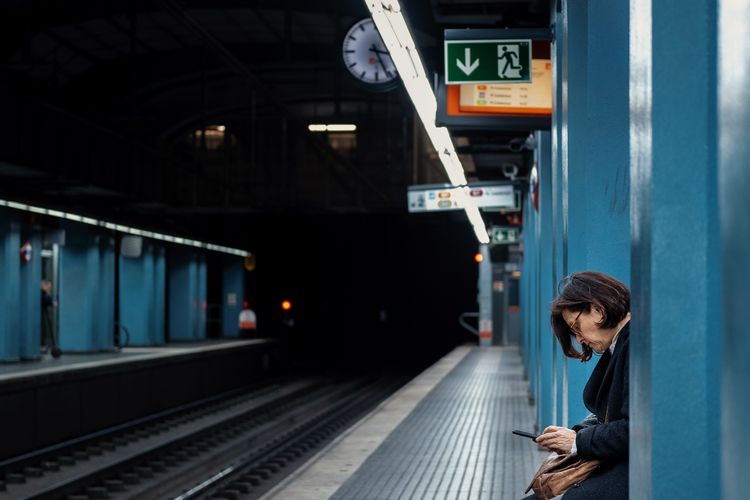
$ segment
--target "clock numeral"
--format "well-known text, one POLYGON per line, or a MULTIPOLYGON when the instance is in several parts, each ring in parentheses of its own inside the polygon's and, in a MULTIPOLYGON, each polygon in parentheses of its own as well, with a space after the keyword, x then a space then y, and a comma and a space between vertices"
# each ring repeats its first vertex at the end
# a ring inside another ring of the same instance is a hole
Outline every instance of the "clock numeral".
POLYGON ((351 68, 357 65, 357 63, 355 62, 349 65, 350 69, 351 68))
POLYGON ((354 41, 355 41, 358 39, 352 35, 349 35, 349 38, 354 41))
POLYGON ((355 50, 346 50, 343 52, 348 53, 355 53, 355 50))
POLYGON ((362 71, 361 76, 360 74, 360 78, 364 79, 366 72, 367 71, 362 71))
POLYGON ((375 80, 378 81, 379 79, 379 73, 377 70, 375 73, 375 80))

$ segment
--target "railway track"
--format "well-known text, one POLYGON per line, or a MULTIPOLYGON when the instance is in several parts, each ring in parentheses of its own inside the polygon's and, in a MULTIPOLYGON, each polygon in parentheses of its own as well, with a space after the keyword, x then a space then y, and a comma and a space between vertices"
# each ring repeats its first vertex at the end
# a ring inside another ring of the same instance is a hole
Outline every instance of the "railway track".
POLYGON ((59 499, 69 500, 174 498, 182 500, 202 498, 257 498, 300 464, 320 447, 404 383, 403 379, 365 378, 338 382, 314 379, 275 384, 252 392, 234 394, 171 411, 0 463, 0 474, 4 474, 5 482, 0 485, 0 498, 59 499))

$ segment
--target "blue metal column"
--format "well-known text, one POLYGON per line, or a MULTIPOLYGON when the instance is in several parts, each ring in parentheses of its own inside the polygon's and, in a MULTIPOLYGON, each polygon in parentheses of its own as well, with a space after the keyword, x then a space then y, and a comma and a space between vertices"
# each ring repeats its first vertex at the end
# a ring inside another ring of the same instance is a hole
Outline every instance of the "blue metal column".
MULTIPOLYGON (((719 498, 719 421, 718 377, 720 336, 717 196, 716 43, 717 10, 715 1, 668 1, 631 0, 631 172, 632 194, 633 324, 631 340, 631 466, 630 484, 631 498, 719 498)), ((729 125, 741 144, 747 143, 743 122, 729 125)), ((746 191, 730 206, 746 208, 746 191)), ((730 439, 742 439, 746 435, 744 427, 730 439)), ((737 262, 747 264, 747 255, 742 255, 737 262)), ((730 104, 746 106, 746 100, 730 104)), ((740 280, 749 277, 738 273, 740 280)))
MULTIPOLYGON (((563 164, 563 158, 567 159, 567 129, 565 125, 567 118, 567 88, 562 84, 568 80, 567 73, 568 69, 566 56, 568 43, 567 29, 561 29, 553 41, 551 55, 553 63, 553 108, 551 138, 551 154, 552 158, 551 173, 551 240, 552 258, 551 277, 553 284, 553 295, 557 292, 556 285, 567 273, 567 160, 563 164)), ((552 381, 554 405, 553 412, 555 422, 567 426, 568 403, 567 392, 567 363, 561 353, 557 342, 553 342, 552 371, 552 381)), ((564 11, 558 12, 557 4, 554 9, 553 25, 562 27, 567 21, 564 11)))
POLYGON ((20 258, 19 254, 20 244, 20 228, 18 223, 14 220, 9 212, 0 209, 0 305, 3 309, 0 318, 0 361, 17 361, 20 356, 20 349, 18 333, 19 323, 20 258))
POLYGON ((199 339, 206 339, 207 307, 207 265, 204 253, 199 253, 197 256, 196 268, 197 266, 197 278, 196 289, 198 294, 195 301, 197 304, 197 315, 194 333, 194 338, 199 339))
POLYGON ((20 279, 19 296, 20 300, 19 315, 20 355, 22 359, 38 359, 40 355, 41 333, 41 292, 40 288, 42 275, 41 264, 41 252, 42 244, 40 234, 30 229, 24 228, 22 242, 29 242, 32 247, 32 255, 30 261, 20 266, 20 279))
POLYGON ((538 331, 540 351, 538 358, 540 369, 540 393, 538 401, 540 420, 540 430, 549 425, 557 423, 554 412, 555 400, 553 392, 553 364, 552 352, 554 340, 549 319, 549 306, 553 298, 552 267, 553 254, 552 249, 552 232, 551 153, 550 132, 536 132, 535 137, 535 159, 538 175, 538 212, 536 217, 539 230, 537 243, 538 269, 538 331))
POLYGON ((748 194, 750 190, 750 142, 747 137, 747 131, 750 126, 750 52, 747 47, 750 36, 750 0, 720 3, 719 26, 719 130, 721 147, 718 172, 721 239, 721 295, 723 299, 723 326, 721 364, 721 453, 723 498, 727 500, 739 500, 747 497, 747 475, 750 470, 750 438, 747 431, 746 417, 750 412, 750 337, 747 330, 747 308, 750 303, 750 220, 748 216, 748 194))
MULTIPOLYGON (((569 272, 592 270, 605 272, 628 284, 630 273, 629 251, 628 72, 628 4, 625 0, 617 0, 609 2, 589 1, 565 2, 562 29, 565 66, 562 84, 567 93, 563 93, 563 132, 561 152, 564 198, 567 202, 567 245, 567 267, 569 272)), ((570 426, 588 414, 582 402, 583 388, 596 361, 583 364, 576 360, 569 360, 567 366, 569 413, 562 416, 562 422, 570 426)))
POLYGON ((97 308, 106 306, 104 298, 99 296, 100 252, 97 235, 80 226, 71 224, 66 226, 66 244, 60 248, 59 317, 59 344, 63 351, 91 352, 98 349, 99 342, 95 327, 99 322, 97 308))
POLYGON ((242 261, 239 257, 223 256, 222 283, 223 288, 222 301, 222 336, 231 338, 239 336, 239 314, 242 309, 242 303, 244 299, 244 270, 242 266, 242 261))
POLYGON ((524 328, 524 332, 526 349, 524 353, 529 384, 529 391, 534 398, 537 397, 535 385, 537 362, 534 353, 536 342, 533 325, 534 313, 534 305, 533 298, 534 294, 532 277, 533 273, 532 258, 526 247, 535 244, 532 238, 529 226, 525 223, 524 232, 524 266, 526 266, 522 276, 525 286, 524 296, 526 305, 522 305, 522 309, 526 310, 526 320, 524 328))
POLYGON ((169 329, 171 341, 193 341, 205 338, 205 325, 206 271, 205 257, 197 252, 181 248, 174 248, 170 250, 169 283, 169 329))
POLYGON ((148 341, 152 344, 156 345, 165 344, 165 318, 166 296, 166 252, 164 246, 156 246, 151 249, 152 253, 153 269, 153 277, 151 289, 153 290, 151 307, 150 312, 151 322, 149 330, 151 334, 148 341))
POLYGON ((525 279, 527 295, 526 304, 523 308, 528 310, 528 318, 526 331, 528 350, 526 354, 528 361, 529 390, 532 396, 537 403, 537 422, 541 422, 539 399, 541 392, 541 368, 539 356, 539 332, 538 327, 539 309, 538 286, 538 263, 537 254, 539 250, 538 217, 533 208, 531 197, 527 196, 527 200, 524 215, 524 264, 526 268, 523 277, 525 279))
POLYGON ((98 274, 96 282, 95 293, 91 303, 96 303, 92 335, 95 349, 102 351, 114 349, 115 279, 115 264, 114 239, 110 236, 99 236, 95 240, 98 252, 98 274))
POLYGON ((142 255, 137 258, 131 258, 120 255, 120 282, 120 322, 128 331, 130 336, 129 345, 156 345, 164 343, 164 296, 165 292, 164 261, 163 248, 144 241, 142 255))

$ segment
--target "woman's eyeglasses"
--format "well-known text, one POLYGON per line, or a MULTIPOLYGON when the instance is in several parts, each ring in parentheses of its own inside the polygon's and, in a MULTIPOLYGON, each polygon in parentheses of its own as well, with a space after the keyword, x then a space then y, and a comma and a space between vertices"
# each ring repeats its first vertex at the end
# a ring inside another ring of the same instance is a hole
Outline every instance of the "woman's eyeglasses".
POLYGON ((572 323, 573 324, 568 325, 570 330, 574 334, 579 334, 581 333, 580 326, 578 322, 579 318, 584 310, 581 310, 577 315, 572 323))

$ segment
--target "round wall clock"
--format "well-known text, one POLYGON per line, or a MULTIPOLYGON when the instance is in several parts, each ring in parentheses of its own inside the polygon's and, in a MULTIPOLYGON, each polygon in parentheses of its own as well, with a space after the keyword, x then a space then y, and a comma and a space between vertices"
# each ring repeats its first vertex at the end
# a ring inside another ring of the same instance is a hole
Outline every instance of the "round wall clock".
POLYGON ((389 90, 397 86, 398 76, 395 66, 372 19, 367 17, 351 26, 343 41, 342 53, 344 63, 351 74, 359 81, 374 90, 389 90))

